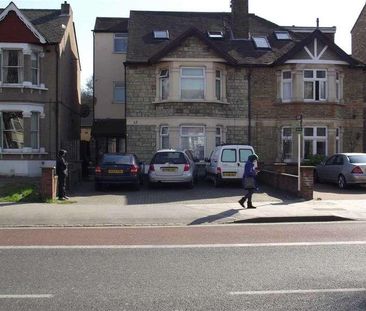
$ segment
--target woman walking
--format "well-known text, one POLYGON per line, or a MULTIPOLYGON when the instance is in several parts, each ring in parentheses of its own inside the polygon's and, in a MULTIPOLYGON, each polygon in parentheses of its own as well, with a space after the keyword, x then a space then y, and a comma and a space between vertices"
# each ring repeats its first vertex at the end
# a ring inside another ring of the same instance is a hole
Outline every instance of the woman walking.
POLYGON ((247 192, 244 197, 243 197, 238 201, 241 206, 245 208, 244 204, 248 199, 247 208, 256 208, 256 207, 252 205, 252 196, 254 192, 254 191, 257 187, 256 183, 256 179, 257 171, 253 162, 258 160, 258 156, 254 154, 249 156, 247 162, 246 162, 243 176, 243 180, 244 189, 248 191, 247 192))

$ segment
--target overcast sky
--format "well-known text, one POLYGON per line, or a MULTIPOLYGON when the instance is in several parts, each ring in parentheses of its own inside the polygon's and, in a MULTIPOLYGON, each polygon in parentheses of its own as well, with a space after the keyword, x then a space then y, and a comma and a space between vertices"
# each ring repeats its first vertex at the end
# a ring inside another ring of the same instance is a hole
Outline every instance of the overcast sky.
MULTIPOLYGON (((320 27, 337 26, 336 43, 346 52, 351 54, 351 37, 350 32, 366 1, 362 0, 290 0, 249 0, 249 12, 282 26, 316 26, 316 19, 320 18, 320 27)), ((73 10, 81 61, 82 70, 81 77, 83 86, 88 78, 92 76, 92 30, 94 26, 96 17, 128 17, 130 10, 188 11, 230 12, 230 0, 68 0, 73 10)), ((55 9, 60 8, 62 1, 54 0, 12 0, 20 8, 34 8, 55 9)), ((5 8, 10 1, 0 0, 0 7, 5 8)))

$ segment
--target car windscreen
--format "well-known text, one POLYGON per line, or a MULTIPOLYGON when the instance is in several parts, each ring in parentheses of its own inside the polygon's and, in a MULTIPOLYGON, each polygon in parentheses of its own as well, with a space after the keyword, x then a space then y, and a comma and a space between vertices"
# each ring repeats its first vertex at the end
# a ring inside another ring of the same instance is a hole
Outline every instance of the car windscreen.
POLYGON ((183 153, 179 152, 161 152, 157 153, 152 161, 153 164, 163 164, 167 163, 176 164, 185 164, 188 162, 187 161, 183 153))
POLYGON ((351 155, 349 156, 348 156, 350 163, 366 163, 366 155, 351 155))
POLYGON ((116 164, 132 164, 133 162, 133 157, 130 155, 112 155, 108 154, 103 156, 102 164, 108 165, 109 164, 115 165, 116 164))

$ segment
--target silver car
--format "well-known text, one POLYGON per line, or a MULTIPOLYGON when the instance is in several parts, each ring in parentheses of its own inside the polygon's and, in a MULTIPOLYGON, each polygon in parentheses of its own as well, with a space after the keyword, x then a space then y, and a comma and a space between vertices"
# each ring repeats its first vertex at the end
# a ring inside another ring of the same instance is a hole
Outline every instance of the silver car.
POLYGON ((315 181, 322 182, 328 182, 337 183, 339 188, 343 189, 347 187, 347 185, 358 184, 366 184, 366 153, 339 153, 331 156, 324 161, 320 164, 316 166, 314 174, 315 174, 315 181))
POLYGON ((189 188, 193 188, 194 184, 195 176, 196 172, 195 168, 195 164, 193 160, 187 152, 183 150, 178 150, 168 149, 166 150, 160 150, 156 152, 151 161, 149 168, 148 175, 149 185, 152 186, 156 185, 158 183, 182 183, 186 184, 189 188))

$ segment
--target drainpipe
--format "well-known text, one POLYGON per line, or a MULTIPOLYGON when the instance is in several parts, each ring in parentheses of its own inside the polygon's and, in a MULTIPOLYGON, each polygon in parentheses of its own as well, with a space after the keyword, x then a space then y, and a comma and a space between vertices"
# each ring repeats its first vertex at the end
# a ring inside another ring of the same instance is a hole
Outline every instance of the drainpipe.
POLYGON ((127 111, 127 66, 126 62, 123 63, 124 67, 124 74, 125 98, 125 106, 124 110, 125 120, 125 130, 124 128, 125 134, 125 152, 127 152, 127 113, 126 115, 127 111))
POLYGON ((56 105, 55 109, 56 127, 55 135, 56 145, 56 154, 57 156, 60 147, 59 128, 59 82, 59 47, 57 44, 55 48, 56 60, 56 85, 55 89, 56 105))
POLYGON ((247 80, 248 86, 248 125, 248 144, 251 145, 251 134, 252 116, 252 112, 251 93, 251 83, 252 69, 250 68, 248 68, 247 80))

